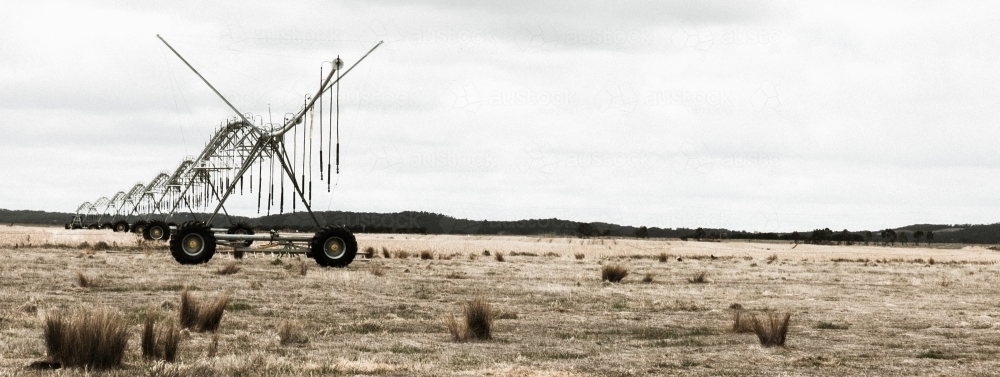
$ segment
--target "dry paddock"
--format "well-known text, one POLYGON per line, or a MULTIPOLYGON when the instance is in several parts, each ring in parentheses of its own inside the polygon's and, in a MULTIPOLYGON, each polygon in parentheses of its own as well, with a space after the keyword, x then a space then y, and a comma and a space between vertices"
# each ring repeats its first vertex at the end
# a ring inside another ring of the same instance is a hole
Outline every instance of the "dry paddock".
MULTIPOLYGON (((222 252, 204 266, 177 265, 163 247, 138 241, 132 234, 5 225, 0 228, 0 376, 51 375, 23 367, 45 357, 41 320, 49 310, 104 306, 120 311, 133 329, 123 368, 100 374, 126 376, 427 375, 561 376, 654 375, 878 375, 994 375, 1000 368, 1000 298, 997 293, 1000 252, 979 247, 953 248, 797 245, 735 242, 718 243, 669 240, 583 239, 565 237, 358 235, 360 248, 373 247, 376 257, 339 269, 321 269, 312 261, 262 252, 237 262, 240 271, 222 276, 215 272, 235 260, 222 252), (220 328, 217 354, 208 357, 211 334, 184 333, 177 364, 146 362, 139 356, 138 333, 147 309, 176 320, 180 289, 186 286, 205 299, 227 291, 232 298, 220 328), (453 342, 441 318, 451 313, 460 315, 462 302, 485 295, 498 315, 490 342, 453 342), (762 348, 752 334, 731 333, 734 303, 751 312, 778 311, 793 314, 786 347, 762 348), (308 342, 282 346, 277 332, 283 321, 295 324, 308 342), (625 265, 631 273, 619 284, 602 282, 599 269, 610 263, 625 265), (103 242, 110 246, 108 250, 79 249, 78 244, 103 242), (96 283, 90 287, 79 287, 78 272, 96 283), (688 279, 704 271, 708 283, 691 283, 688 279), (434 259, 420 259, 424 250, 434 259)), ((94 374, 80 370, 63 370, 60 375, 94 374)))

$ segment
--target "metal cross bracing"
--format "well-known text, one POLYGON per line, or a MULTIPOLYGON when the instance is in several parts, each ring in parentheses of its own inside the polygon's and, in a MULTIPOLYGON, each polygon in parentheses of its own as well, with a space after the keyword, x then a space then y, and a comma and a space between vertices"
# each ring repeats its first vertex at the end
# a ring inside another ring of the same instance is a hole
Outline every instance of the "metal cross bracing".
POLYGON ((296 113, 288 113, 280 123, 263 123, 263 117, 240 112, 162 37, 156 36, 186 65, 236 114, 221 123, 198 156, 184 160, 172 174, 161 173, 147 184, 137 184, 130 190, 107 200, 108 207, 115 207, 114 217, 140 217, 131 226, 122 219, 113 225, 116 232, 123 228, 142 233, 148 239, 170 240, 171 254, 182 264, 204 263, 214 255, 217 244, 232 248, 234 255, 239 257, 245 252, 258 252, 262 250, 248 247, 254 241, 268 241, 277 246, 280 253, 303 253, 314 258, 320 265, 342 267, 352 262, 357 254, 357 243, 352 233, 342 226, 323 226, 312 210, 314 174, 313 155, 319 149, 318 169, 319 181, 326 181, 329 193, 333 162, 334 125, 337 129, 336 167, 339 175, 339 87, 341 79, 383 43, 378 43, 345 70, 339 57, 321 64, 320 83, 317 93, 304 97, 302 105, 296 113), (315 234, 285 234, 271 231, 266 234, 255 234, 249 226, 234 223, 229 218, 230 228, 212 228, 211 224, 220 211, 228 218, 225 202, 233 195, 243 194, 245 181, 249 173, 249 193, 257 189, 258 214, 264 206, 268 214, 275 205, 282 214, 285 210, 285 183, 290 187, 290 209, 294 212, 300 203, 318 230, 315 234), (197 219, 177 226, 164 222, 182 208, 187 208, 197 219), (195 208, 213 208, 205 221, 198 220, 195 208), (317 103, 319 107, 319 144, 313 138, 317 103), (327 153, 324 160, 324 124, 328 129, 326 133, 327 153), (329 105, 325 120, 323 105, 326 101, 329 105), (328 72, 322 71, 327 64, 330 68, 328 72))

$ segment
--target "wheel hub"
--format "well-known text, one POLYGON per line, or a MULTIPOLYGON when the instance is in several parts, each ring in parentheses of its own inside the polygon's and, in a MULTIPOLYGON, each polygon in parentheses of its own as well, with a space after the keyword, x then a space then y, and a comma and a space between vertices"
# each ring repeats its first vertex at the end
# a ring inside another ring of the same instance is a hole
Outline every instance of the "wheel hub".
POLYGON ((185 237, 182 243, 182 248, 185 253, 189 255, 197 255, 201 253, 204 248, 204 239, 200 235, 196 234, 190 234, 185 237))
POLYGON ((346 246, 344 242, 341 238, 337 237, 331 237, 325 242, 323 250, 326 256, 331 259, 338 259, 342 257, 346 251, 346 246))

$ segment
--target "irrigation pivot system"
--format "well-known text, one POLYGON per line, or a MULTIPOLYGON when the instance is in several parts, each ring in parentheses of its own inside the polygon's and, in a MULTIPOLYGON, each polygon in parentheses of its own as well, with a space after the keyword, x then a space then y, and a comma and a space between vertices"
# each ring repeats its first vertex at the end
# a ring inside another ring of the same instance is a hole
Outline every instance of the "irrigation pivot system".
POLYGON ((231 103, 176 50, 165 39, 156 36, 234 112, 235 116, 223 121, 198 156, 184 159, 173 173, 161 172, 146 184, 136 184, 131 190, 119 192, 112 197, 81 204, 68 228, 102 228, 140 233, 147 239, 169 241, 172 256, 181 264, 196 264, 210 261, 219 246, 229 247, 237 258, 248 252, 260 252, 264 250, 250 247, 254 241, 266 241, 278 246, 281 253, 301 253, 313 258, 322 266, 343 267, 355 260, 358 248, 354 235, 343 226, 322 224, 312 210, 314 183, 325 184, 329 193, 332 174, 339 172, 339 85, 342 78, 381 45, 380 41, 346 70, 340 57, 321 64, 319 88, 315 94, 304 98, 301 108, 296 113, 288 113, 280 123, 263 123, 263 117, 241 112, 231 103), (285 210, 286 183, 289 187, 289 204, 293 212, 301 205, 317 230, 314 234, 272 232, 257 235, 250 226, 231 220, 225 204, 233 196, 256 190, 258 213, 265 207, 268 215, 275 206, 282 214, 285 210), (195 219, 178 225, 168 222, 178 211, 187 209, 195 219), (231 226, 217 229, 211 225, 221 213, 231 226), (200 220, 195 208, 212 209, 200 220), (319 130, 318 144, 313 132, 317 122, 319 130), (328 63, 331 69, 325 75, 323 70, 328 63), (318 148, 318 165, 313 161, 318 148), (327 153, 324 160, 324 141, 327 153))

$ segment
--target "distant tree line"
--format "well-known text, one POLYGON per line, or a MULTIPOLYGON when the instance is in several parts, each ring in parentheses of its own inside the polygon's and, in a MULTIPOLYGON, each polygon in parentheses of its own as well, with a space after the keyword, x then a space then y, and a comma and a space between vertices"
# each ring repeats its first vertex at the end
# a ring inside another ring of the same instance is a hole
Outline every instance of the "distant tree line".
MULTIPOLYGON (((552 218, 511 221, 493 221, 460 219, 436 213, 408 211, 393 213, 367 213, 336 211, 315 212, 321 223, 343 225, 358 233, 474 234, 493 235, 558 235, 584 237, 680 238, 704 241, 730 239, 761 240, 781 240, 816 244, 853 245, 857 244, 904 245, 935 242, 939 243, 1000 244, 1000 224, 976 225, 948 225, 918 224, 900 228, 875 231, 833 231, 827 228, 803 232, 778 233, 774 232, 753 232, 715 228, 665 228, 641 226, 637 227, 598 222, 579 222, 552 218)), ((232 222, 245 222, 259 229, 314 231, 316 226, 306 212, 296 212, 253 218, 232 216, 232 222)), ((72 220, 72 213, 0 209, 0 224, 41 224, 59 226, 72 220)), ((207 218, 206 214, 190 214, 182 213, 169 220, 176 223, 207 218)), ((215 226, 228 226, 230 219, 225 215, 215 217, 215 226)))

